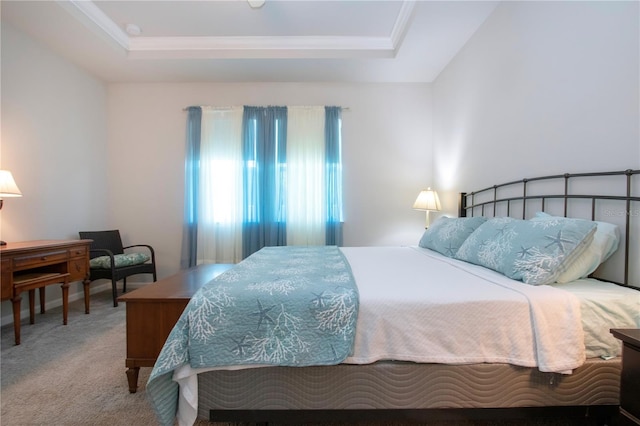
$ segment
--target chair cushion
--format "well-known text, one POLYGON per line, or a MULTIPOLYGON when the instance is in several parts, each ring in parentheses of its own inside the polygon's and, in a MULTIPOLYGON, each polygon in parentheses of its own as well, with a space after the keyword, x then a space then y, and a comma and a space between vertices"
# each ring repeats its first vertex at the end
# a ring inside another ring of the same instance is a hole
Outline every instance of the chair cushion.
MULTIPOLYGON (((146 262, 150 260, 150 256, 146 254, 142 253, 131 253, 127 254, 120 254, 114 255, 114 259, 115 267, 118 268, 126 266, 131 266, 141 264, 146 262)), ((90 267, 97 269, 111 269, 111 263, 110 256, 107 255, 94 258, 90 260, 90 267)))

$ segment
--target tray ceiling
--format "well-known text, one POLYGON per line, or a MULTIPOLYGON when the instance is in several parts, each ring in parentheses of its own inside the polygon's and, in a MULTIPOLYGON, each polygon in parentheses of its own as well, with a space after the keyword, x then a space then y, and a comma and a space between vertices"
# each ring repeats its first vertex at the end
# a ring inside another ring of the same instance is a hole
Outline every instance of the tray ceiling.
POLYGON ((1 5, 2 21, 18 28, 102 79, 111 82, 166 81, 308 81, 357 82, 431 82, 490 14, 498 2, 465 1, 267 0, 260 8, 254 8, 244 0, 153 1, 98 1, 76 0, 46 1, 3 0, 1 5))

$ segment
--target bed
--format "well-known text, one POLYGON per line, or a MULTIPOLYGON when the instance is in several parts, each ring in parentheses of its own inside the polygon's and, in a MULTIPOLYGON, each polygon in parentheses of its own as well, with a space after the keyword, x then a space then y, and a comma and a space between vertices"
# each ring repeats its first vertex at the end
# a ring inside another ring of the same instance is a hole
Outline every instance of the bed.
MULTIPOLYGON (((329 351, 314 359, 307 359, 309 348, 295 341, 302 350, 291 355, 281 347, 277 357, 251 354, 248 347, 261 329, 281 327, 269 310, 283 302, 273 303, 254 297, 238 318, 250 318, 259 325, 248 333, 251 341, 230 334, 216 344, 217 351, 242 354, 238 361, 228 358, 208 360, 206 348, 188 349, 194 334, 182 318, 170 336, 146 387, 161 423, 172 424, 177 411, 180 424, 191 424, 197 417, 218 421, 265 421, 374 420, 509 417, 539 415, 540 410, 553 414, 606 417, 615 413, 619 401, 620 343, 610 335, 609 328, 640 328, 640 274, 637 269, 638 241, 630 237, 638 235, 639 197, 635 192, 640 169, 614 172, 567 174, 520 180, 461 195, 459 218, 438 218, 415 247, 366 247, 326 248, 333 270, 321 276, 332 276, 331 289, 340 287, 341 314, 329 351), (505 254, 481 233, 499 234, 518 226, 527 232, 541 227, 549 230, 545 245, 557 255, 530 252, 532 248, 523 243, 505 254), (558 268, 533 268, 521 260, 525 255, 548 256, 536 264, 560 261, 558 268), (358 298, 343 272, 344 267, 351 273, 358 298), (601 250, 575 268, 597 244, 601 250), (590 276, 575 278, 577 267, 582 275, 587 267, 590 276), (171 346, 172 336, 186 347, 171 346)), ((217 290, 261 263, 260 280, 268 275, 274 247, 249 258, 210 284, 217 290)), ((316 314, 325 304, 324 293, 314 290, 306 300, 316 314)), ((290 265, 271 267, 278 270, 278 288, 283 288, 295 268, 290 265)), ((296 259, 299 266, 309 264, 303 248, 292 248, 283 258, 296 259)), ((255 291, 275 291, 275 287, 256 287, 258 276, 246 284, 255 291)), ((215 301, 232 300, 218 294, 215 301)))

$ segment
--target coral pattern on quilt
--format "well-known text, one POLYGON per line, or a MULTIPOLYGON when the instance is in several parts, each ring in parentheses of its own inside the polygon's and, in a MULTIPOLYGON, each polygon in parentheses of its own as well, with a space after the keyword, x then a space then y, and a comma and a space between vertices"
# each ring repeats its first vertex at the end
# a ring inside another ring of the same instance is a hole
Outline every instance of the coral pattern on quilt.
POLYGON ((155 365, 153 375, 163 374, 189 362, 192 368, 230 365, 274 365, 297 366, 337 364, 346 358, 352 350, 358 307, 358 291, 348 263, 338 248, 333 246, 303 247, 290 246, 286 247, 265 247, 203 287, 191 300, 169 337, 155 365))

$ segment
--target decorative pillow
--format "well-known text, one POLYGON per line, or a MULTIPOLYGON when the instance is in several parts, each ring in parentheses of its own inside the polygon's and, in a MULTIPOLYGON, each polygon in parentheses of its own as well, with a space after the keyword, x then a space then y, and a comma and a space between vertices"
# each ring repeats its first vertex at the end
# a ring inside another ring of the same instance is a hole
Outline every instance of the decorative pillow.
MULTIPOLYGON (((146 254, 142 253, 131 253, 129 254, 120 254, 114 255, 114 262, 116 268, 141 264, 146 262, 150 260, 150 256, 146 254)), ((106 255, 104 256, 97 257, 90 260, 90 267, 100 269, 111 269, 111 263, 110 256, 106 255)))
MULTIPOLYGON (((619 243, 619 234, 618 227, 613 224, 605 222, 595 221, 597 227, 592 241, 581 256, 577 258, 568 266, 567 270, 558 276, 557 282, 564 283, 587 277, 597 269, 599 265, 605 261, 617 250, 619 243)), ((532 221, 553 220, 573 220, 575 219, 553 216, 543 212, 538 212, 532 221)))
POLYGON ((557 278, 576 258, 580 256, 592 241, 596 226, 593 222, 577 219, 569 221, 561 220, 529 221, 504 217, 490 219, 483 224, 465 241, 456 254, 458 259, 483 266, 497 271, 511 278, 535 285, 550 284, 556 282, 557 278))
POLYGON ((419 247, 428 248, 450 257, 454 257, 458 250, 466 239, 483 223, 488 219, 486 217, 478 216, 479 217, 457 218, 441 217, 432 224, 424 233, 419 243, 419 247))

